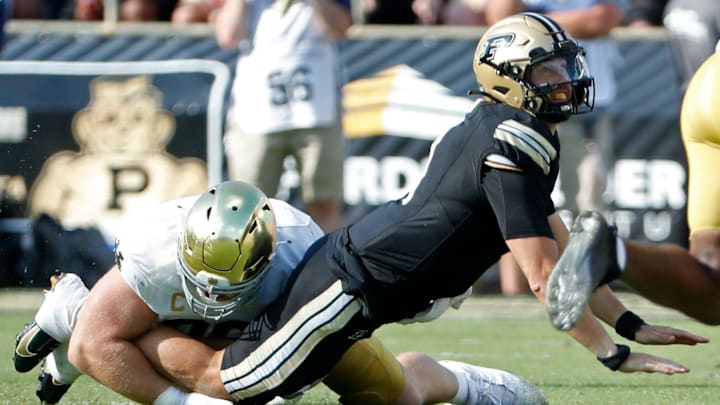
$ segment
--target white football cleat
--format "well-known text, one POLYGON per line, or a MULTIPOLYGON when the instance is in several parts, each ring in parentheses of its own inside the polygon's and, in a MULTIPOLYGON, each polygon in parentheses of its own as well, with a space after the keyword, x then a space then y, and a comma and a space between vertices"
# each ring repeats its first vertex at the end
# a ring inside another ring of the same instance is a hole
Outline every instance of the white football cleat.
POLYGON ((547 405, 548 401, 542 390, 524 378, 503 370, 474 366, 463 362, 443 360, 438 362, 443 366, 454 373, 458 378, 464 377, 467 383, 468 389, 467 397, 454 404, 479 405, 547 405))

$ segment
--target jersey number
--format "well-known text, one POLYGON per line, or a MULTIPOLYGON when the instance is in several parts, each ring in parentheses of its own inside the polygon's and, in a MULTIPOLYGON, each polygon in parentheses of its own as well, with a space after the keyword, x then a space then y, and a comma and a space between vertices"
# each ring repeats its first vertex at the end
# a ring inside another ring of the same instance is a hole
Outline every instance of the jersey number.
POLYGON ((312 97, 312 87, 309 78, 310 70, 302 66, 288 73, 279 71, 272 72, 268 76, 268 83, 270 90, 270 102, 274 105, 278 106, 287 104, 293 101, 309 101, 312 97))

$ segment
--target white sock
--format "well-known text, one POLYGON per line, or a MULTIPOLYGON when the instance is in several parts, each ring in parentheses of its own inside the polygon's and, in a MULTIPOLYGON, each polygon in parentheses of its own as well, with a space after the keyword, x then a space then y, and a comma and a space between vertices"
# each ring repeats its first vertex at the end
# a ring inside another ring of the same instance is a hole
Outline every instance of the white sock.
POLYGON ((77 321, 79 313, 83 306, 89 291, 77 274, 66 273, 58 281, 52 291, 45 293, 45 299, 35 316, 35 321, 42 330, 59 342, 67 342, 77 321))
POLYGON ((47 356, 45 366, 47 370, 52 376, 55 381, 56 382, 64 384, 71 384, 83 374, 73 366, 68 360, 67 356, 68 342, 62 344, 47 356))
POLYGON ((177 405, 184 404, 188 395, 188 394, 182 391, 175 387, 171 386, 164 391, 153 401, 153 405, 177 405))
POLYGON ((626 247, 623 240, 619 237, 616 237, 616 248, 618 265, 620 269, 620 271, 624 271, 627 263, 627 256, 626 247))
POLYGON ((465 374, 449 369, 447 370, 451 371, 455 376, 458 384, 458 388, 457 392, 453 398, 452 397, 451 403, 464 403, 467 401, 468 391, 468 385, 467 380, 465 374))

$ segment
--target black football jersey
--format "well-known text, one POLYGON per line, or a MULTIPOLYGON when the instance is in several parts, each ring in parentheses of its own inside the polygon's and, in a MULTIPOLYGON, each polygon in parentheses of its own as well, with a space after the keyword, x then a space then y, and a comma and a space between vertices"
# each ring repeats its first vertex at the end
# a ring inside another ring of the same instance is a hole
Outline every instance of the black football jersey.
POLYGON ((433 298, 460 295, 508 250, 505 240, 519 237, 544 236, 553 238, 547 217, 556 210, 550 197, 558 174, 559 146, 557 137, 546 124, 524 111, 499 103, 478 102, 462 122, 433 143, 427 168, 416 188, 403 198, 381 205, 356 223, 331 235, 332 250, 331 267, 341 279, 346 293, 364 296, 366 316, 384 323, 410 317, 427 306, 433 298), (494 168, 492 163, 517 169, 511 170, 494 168))

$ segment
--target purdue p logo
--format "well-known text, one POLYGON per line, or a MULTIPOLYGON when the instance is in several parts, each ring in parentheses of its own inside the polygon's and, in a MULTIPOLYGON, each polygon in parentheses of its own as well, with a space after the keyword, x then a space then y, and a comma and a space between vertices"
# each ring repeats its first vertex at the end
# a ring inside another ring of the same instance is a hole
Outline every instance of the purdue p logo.
POLYGON ((502 48, 508 47, 513 41, 516 35, 512 33, 505 33, 489 37, 483 44, 482 51, 478 55, 478 62, 482 62, 486 60, 494 57, 497 49, 502 48))

